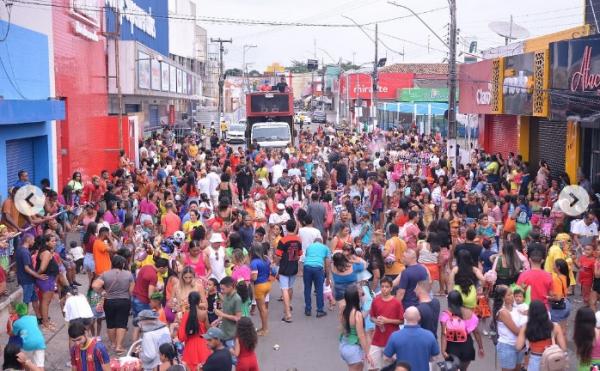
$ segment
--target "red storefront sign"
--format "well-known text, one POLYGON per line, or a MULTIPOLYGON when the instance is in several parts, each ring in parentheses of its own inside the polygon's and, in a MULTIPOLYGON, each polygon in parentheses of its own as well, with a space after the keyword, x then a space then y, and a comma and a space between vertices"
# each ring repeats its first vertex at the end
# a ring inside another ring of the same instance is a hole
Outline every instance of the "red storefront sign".
POLYGON ((473 113, 482 114, 487 114, 491 113, 491 88, 492 60, 486 60, 476 63, 460 65, 459 78, 459 112, 465 114, 473 113))
MULTIPOLYGON (((347 98, 351 100, 360 98, 368 100, 372 98, 372 92, 373 82, 372 75, 367 73, 351 73, 340 76, 340 89, 342 100, 347 98), (347 92, 347 85, 351 87, 347 92)), ((396 100, 397 90, 403 88, 413 88, 413 82, 414 74, 410 73, 379 73, 378 80, 377 99, 392 100, 396 100)))

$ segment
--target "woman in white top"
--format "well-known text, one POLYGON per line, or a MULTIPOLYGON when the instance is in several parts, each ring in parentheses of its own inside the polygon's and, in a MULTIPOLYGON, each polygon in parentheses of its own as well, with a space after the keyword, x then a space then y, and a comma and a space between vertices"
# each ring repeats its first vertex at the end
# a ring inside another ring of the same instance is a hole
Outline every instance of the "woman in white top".
POLYGON ((515 347, 516 340, 520 329, 515 322, 515 317, 518 313, 516 308, 513 307, 514 301, 513 291, 508 286, 502 285, 498 285, 495 290, 495 294, 493 310, 493 317, 498 336, 498 342, 496 346, 500 366, 503 371, 507 371, 520 370, 524 355, 524 352, 519 352, 515 347))
POLYGON ((211 271, 211 277, 215 279, 220 282, 226 275, 225 270, 225 250, 222 245, 224 241, 222 237, 221 233, 213 233, 210 239, 211 246, 206 250, 208 250, 209 260, 211 271))

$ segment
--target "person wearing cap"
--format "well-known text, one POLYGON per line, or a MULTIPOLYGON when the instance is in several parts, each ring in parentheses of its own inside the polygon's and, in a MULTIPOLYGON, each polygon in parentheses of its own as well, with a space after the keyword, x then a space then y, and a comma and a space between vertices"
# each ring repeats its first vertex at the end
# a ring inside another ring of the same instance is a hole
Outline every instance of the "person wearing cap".
POLYGON ((208 358, 202 367, 202 371, 231 371, 233 366, 231 354, 229 350, 224 346, 223 341, 224 336, 223 331, 216 327, 212 327, 203 336, 206 341, 213 352, 208 358))
POLYGON ((210 266, 211 273, 211 277, 216 279, 219 281, 223 279, 226 275, 225 270, 225 250, 223 246, 224 241, 223 237, 221 233, 213 232, 209 241, 211 245, 207 250, 210 266))
POLYGON ((278 203, 276 209, 277 207, 277 211, 276 213, 272 213, 269 217, 269 225, 281 225, 285 224, 289 219, 290 221, 290 217, 289 213, 287 213, 285 209, 285 205, 281 203, 278 203))
POLYGON ((160 363, 160 354, 159 349, 162 344, 172 342, 169 329, 166 324, 165 324, 159 320, 159 314, 151 309, 145 309, 138 314, 137 323, 142 332, 141 350, 139 355, 144 371, 154 371, 160 363))
POLYGON ((23 344, 23 349, 37 367, 44 368, 45 351, 46 346, 44 337, 39 327, 37 317, 28 314, 28 304, 20 303, 15 304, 15 310, 19 318, 13 324, 12 332, 22 338, 23 344))

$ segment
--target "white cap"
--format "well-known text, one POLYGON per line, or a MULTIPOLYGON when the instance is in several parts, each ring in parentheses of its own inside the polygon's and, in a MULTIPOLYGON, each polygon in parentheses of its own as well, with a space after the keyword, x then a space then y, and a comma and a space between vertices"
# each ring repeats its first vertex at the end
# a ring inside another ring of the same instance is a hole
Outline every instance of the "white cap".
POLYGON ((278 204, 277 205, 277 209, 280 210, 285 210, 285 205, 281 203, 280 203, 278 204))
POLYGON ((221 233, 213 233, 211 236, 210 241, 208 242, 213 243, 221 243, 225 241, 223 239, 221 233))

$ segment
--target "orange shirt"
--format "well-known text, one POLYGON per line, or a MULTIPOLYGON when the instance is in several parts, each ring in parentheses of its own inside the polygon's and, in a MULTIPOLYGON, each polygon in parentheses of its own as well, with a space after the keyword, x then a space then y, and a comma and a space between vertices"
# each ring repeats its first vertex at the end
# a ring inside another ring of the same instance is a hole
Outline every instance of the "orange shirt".
POLYGON ((99 239, 96 239, 93 245, 93 253, 95 265, 95 272, 98 276, 107 271, 111 269, 110 253, 109 252, 108 247, 105 242, 99 239))
POLYGON ((396 236, 395 236, 386 241, 384 248, 384 252, 388 252, 394 254, 396 261, 390 266, 385 266, 385 275, 398 275, 403 271, 405 267, 402 261, 403 255, 407 248, 406 244, 403 240, 396 236))
POLYGON ((181 226, 181 219, 175 213, 171 212, 167 212, 161 219, 161 223, 165 228, 164 237, 171 237, 176 231, 180 230, 181 226))
POLYGON ((553 293, 557 296, 558 299, 564 298, 566 296, 567 290, 567 280, 565 276, 554 273, 552 275, 552 289, 553 293))

